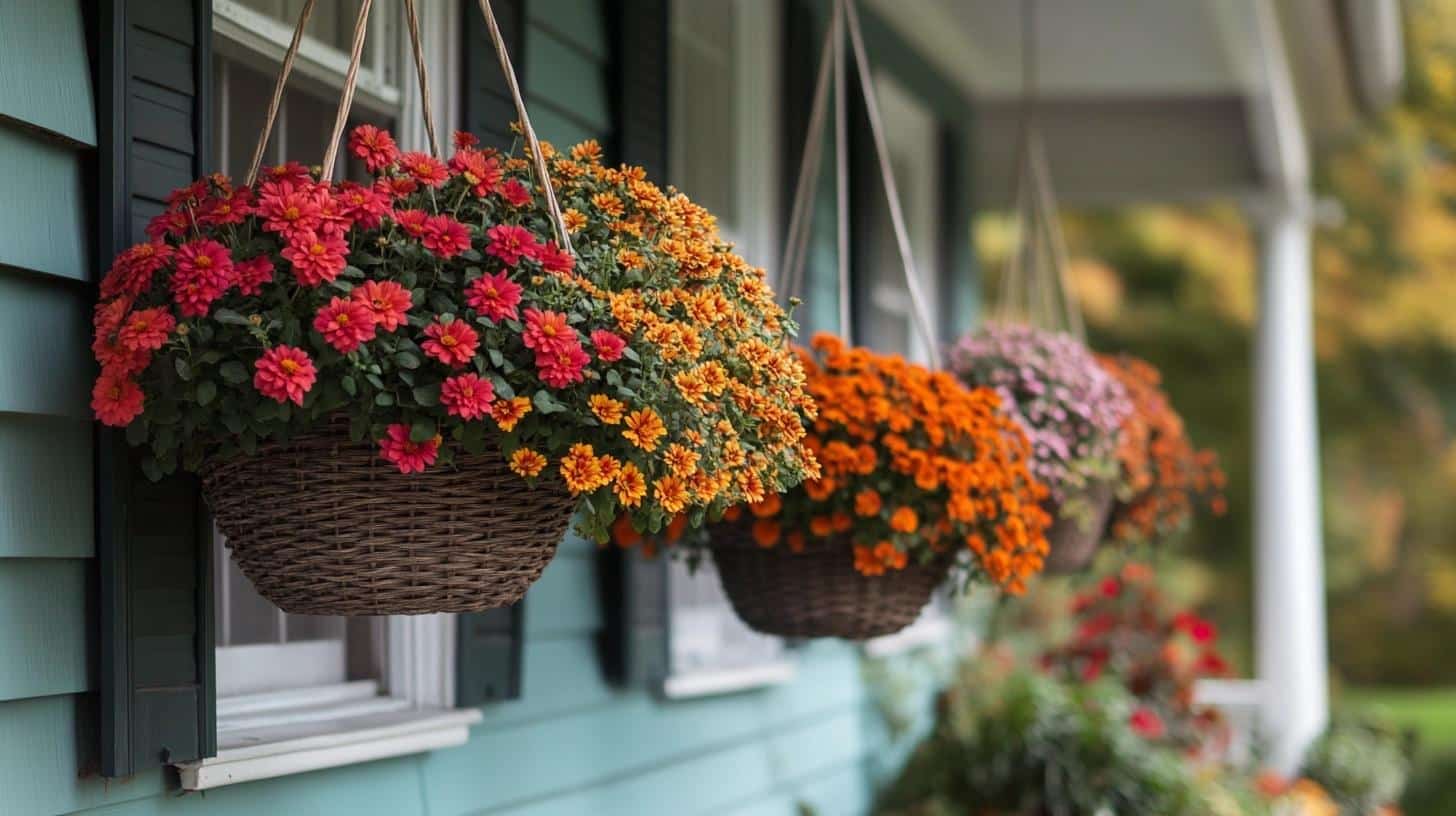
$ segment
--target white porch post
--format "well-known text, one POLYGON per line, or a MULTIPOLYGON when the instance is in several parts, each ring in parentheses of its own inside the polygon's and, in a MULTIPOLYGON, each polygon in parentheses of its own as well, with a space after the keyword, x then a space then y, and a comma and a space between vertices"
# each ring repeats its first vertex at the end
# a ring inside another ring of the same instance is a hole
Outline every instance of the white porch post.
POLYGON ((1326 633, 1311 291, 1311 208, 1306 201, 1280 204, 1260 213, 1259 315, 1254 353, 1254 531, 1256 595, 1256 660, 1263 693, 1262 735, 1270 740, 1272 768, 1287 773, 1296 769, 1304 749, 1324 728, 1328 719, 1326 633))

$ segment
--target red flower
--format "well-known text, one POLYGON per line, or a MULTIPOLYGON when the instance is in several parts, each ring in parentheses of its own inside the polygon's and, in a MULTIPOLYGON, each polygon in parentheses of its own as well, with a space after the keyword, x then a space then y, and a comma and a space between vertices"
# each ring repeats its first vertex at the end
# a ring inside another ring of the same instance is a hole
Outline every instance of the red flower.
POLYGON ((478 347, 478 335, 464 320, 455 320, 448 323, 436 322, 427 327, 425 333, 429 339, 420 345, 426 353, 444 364, 457 368, 462 367, 472 359, 478 347))
POLYGON ((1165 733, 1164 723, 1157 713, 1148 708, 1140 707, 1129 716, 1129 724, 1135 732, 1146 739, 1153 740, 1162 738, 1165 733))
POLYGON ((133 312, 124 322, 118 332, 117 341, 120 347, 128 351, 154 351, 161 348, 176 325, 176 320, 165 306, 160 306, 133 312))
POLYGON ((543 382, 554 388, 562 388, 584 379, 583 370, 590 359, 579 343, 574 342, 569 347, 536 352, 536 361, 538 374, 543 382))
POLYGON ((130 424, 143 410, 145 398, 142 389, 126 372, 108 367, 103 369, 93 387, 91 405, 97 419, 107 426, 124 427, 130 424))
POLYGON ((499 193, 507 203, 515 207, 522 207, 531 202, 531 195, 528 189, 517 179, 509 179, 499 186, 499 193))
POLYGON ((398 283, 391 281, 368 281, 353 289, 351 295, 352 299, 365 305, 372 313, 376 324, 386 332, 391 332, 405 322, 408 310, 412 304, 411 293, 398 283))
POLYGON ((301 406, 305 395, 312 387, 316 378, 316 371, 312 361, 302 349, 290 346, 279 345, 266 350, 255 363, 254 387, 264 396, 281 403, 289 401, 301 406))
POLYGON ((360 185, 354 182, 344 182, 340 187, 335 200, 339 211, 348 219, 359 226, 368 229, 378 228, 384 215, 389 214, 391 209, 391 198, 387 193, 374 187, 360 185))
POLYGON ((357 127, 351 132, 349 140, 349 149, 352 154, 363 161, 367 171, 372 174, 394 163, 400 157, 396 142, 388 132, 372 125, 364 124, 357 127))
POLYGON ((257 206, 257 213, 263 220, 263 228, 282 235, 291 240, 301 235, 319 230, 323 224, 323 210, 318 195, 310 188, 285 185, 265 185, 257 206))
POLYGON ((521 299, 522 287, 511 280, 506 272, 492 274, 487 274, 471 282, 466 288, 465 293, 467 305, 482 315, 494 321, 518 318, 517 308, 521 299))
POLYGON ((439 435, 423 442, 413 442, 410 438, 410 426, 400 423, 388 425, 385 437, 380 440, 380 457, 396 465, 401 473, 422 472, 436 461, 441 440, 439 435))
POLYGON ((246 296, 258 295, 264 285, 272 282, 275 269, 273 262, 268 255, 260 255, 246 261, 238 262, 235 266, 235 273, 240 293, 246 296))
POLYGON ((264 167, 262 171, 262 175, 266 182, 281 182, 288 185, 304 185, 313 183, 312 174, 306 166, 296 161, 289 161, 284 164, 264 167))
POLYGON ((493 383, 473 373, 466 373, 446 378, 441 387, 440 401, 446 408, 448 414, 467 420, 475 420, 491 415, 491 404, 494 399, 493 383))
POLYGON ((490 240, 485 252, 500 259, 509 266, 516 266, 522 257, 534 258, 537 254, 541 246, 530 231, 520 226, 500 224, 492 227, 487 231, 487 236, 490 240))
POLYGON ((400 160, 400 166, 413 178, 420 183, 432 187, 440 187, 447 181, 449 176, 445 164, 435 158, 420 152, 408 152, 401 155, 400 160))
POLYGON ((199 316, 208 314, 211 305, 232 283, 233 263, 227 249, 219 242, 207 238, 186 243, 177 251, 176 271, 170 281, 173 297, 183 316, 199 316))
POLYGON ((554 273, 569 273, 574 267, 574 259, 571 254, 560 248, 553 241, 547 243, 537 251, 536 256, 546 271, 554 273))
POLYGON ((621 337, 607 330, 598 329, 591 332, 590 338, 600 360, 608 363, 618 361, 622 356, 627 344, 621 337))
POLYGON ((173 237, 180 238, 192 227, 192 219, 186 211, 178 209, 169 209, 150 220, 144 231, 152 241, 160 241, 165 237, 173 237))
POLYGON ((341 353, 349 353, 375 336, 375 321, 373 311, 364 303, 357 300, 335 297, 317 311, 313 326, 331 346, 341 353))
POLYGON ((122 374, 131 374, 144 370, 151 360, 151 353, 145 350, 135 351, 122 347, 115 336, 123 326, 132 303, 131 297, 125 297, 97 305, 94 312, 95 335, 91 348, 96 360, 103 368, 122 374))
POLYGON ((1118 597, 1121 591, 1121 585, 1117 578, 1109 577, 1103 580, 1099 585, 1101 594, 1105 597, 1110 598, 1114 598, 1118 597))
POLYGON ((523 334, 523 343, 539 355, 566 351, 573 347, 580 347, 579 339, 575 330, 567 324, 566 316, 560 312, 543 311, 532 308, 525 311, 525 328, 523 334))
POLYGON ((489 194, 501 180, 503 173, 500 163, 494 156, 487 156, 480 151, 467 148, 459 150, 450 160, 450 168, 469 183, 475 195, 483 197, 489 194))
POLYGON ((453 133, 452 142, 454 146, 457 150, 463 150, 476 147, 479 143, 479 139, 474 135, 468 132, 458 130, 453 133))
POLYGON ((165 265, 173 253, 171 247, 159 241, 134 245, 118 255, 109 272, 100 285, 101 298, 110 298, 120 294, 137 296, 149 288, 154 273, 165 265))
POLYGON ((347 265, 346 256, 348 248, 343 236, 326 233, 322 235, 309 231, 295 236, 281 252, 282 256, 291 263, 296 279, 303 285, 313 287, 335 280, 347 265))
POLYGON ((408 234, 414 237, 418 238, 423 237, 430 213, 420 210, 407 209, 401 210, 397 209, 391 215, 392 220, 408 234))
POLYGON ((1209 650, 1201 654, 1196 664, 1196 670, 1200 675, 1221 676, 1229 673, 1229 665, 1222 656, 1215 651, 1209 650))
POLYGON ((411 176, 391 176, 386 179, 380 179, 375 186, 386 190, 391 197, 397 199, 414 193, 418 188, 418 184, 411 176))
POLYGON ((251 211, 251 191, 247 188, 240 188, 224 195, 207 197, 199 205, 197 219, 199 223, 217 226, 241 223, 251 211))
POLYGON ((471 244, 469 232, 465 225, 448 215, 433 215, 426 219, 422 241, 426 249, 443 259, 449 259, 469 249, 471 244))

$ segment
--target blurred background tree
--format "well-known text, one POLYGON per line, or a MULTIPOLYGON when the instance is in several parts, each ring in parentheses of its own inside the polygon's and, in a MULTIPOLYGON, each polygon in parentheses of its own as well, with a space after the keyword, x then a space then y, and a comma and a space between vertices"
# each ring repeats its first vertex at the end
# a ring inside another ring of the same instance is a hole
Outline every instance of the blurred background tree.
MULTIPOLYGON (((1404 99, 1382 119, 1339 143, 1317 146, 1317 192, 1341 203, 1344 220, 1315 234, 1315 290, 1324 510, 1332 668, 1337 682, 1362 687, 1456 685, 1456 662, 1440 658, 1456 636, 1456 446, 1456 55, 1456 0, 1410 0, 1406 5, 1408 68, 1404 99)), ((1157 557, 1174 560, 1190 597, 1222 627, 1238 667, 1251 672, 1250 354, 1255 314, 1255 235, 1234 206, 1140 208, 1074 213, 1063 219, 1074 257, 1071 277, 1088 319, 1090 340, 1099 351, 1127 351, 1156 364, 1196 443, 1218 450, 1229 476, 1229 513, 1220 519, 1201 518, 1183 546, 1157 557)), ((988 270, 998 270, 1011 242, 1004 217, 979 218, 975 234, 988 270)))

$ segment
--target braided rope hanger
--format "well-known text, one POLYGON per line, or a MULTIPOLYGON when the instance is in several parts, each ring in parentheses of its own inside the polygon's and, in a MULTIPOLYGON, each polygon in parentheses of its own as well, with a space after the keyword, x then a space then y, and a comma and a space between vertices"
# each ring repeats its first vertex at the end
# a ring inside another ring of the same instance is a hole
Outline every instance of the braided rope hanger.
POLYGON ((814 208, 813 182, 817 177, 822 152, 824 116, 832 73, 836 110, 835 124, 838 273, 840 331, 845 340, 852 343, 850 310, 848 129, 844 62, 846 41, 855 60, 856 74, 863 96, 882 184, 911 303, 911 319, 925 343, 933 370, 940 367, 939 350, 914 258, 870 67, 854 0, 835 0, 830 27, 825 37, 784 253, 781 297, 789 297, 802 283, 812 215, 814 208))

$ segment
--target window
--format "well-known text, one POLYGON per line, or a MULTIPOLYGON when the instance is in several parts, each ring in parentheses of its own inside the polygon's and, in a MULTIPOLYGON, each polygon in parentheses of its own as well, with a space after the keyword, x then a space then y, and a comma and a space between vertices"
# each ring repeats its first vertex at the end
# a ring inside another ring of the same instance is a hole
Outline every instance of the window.
MULTIPOLYGON (((286 614, 259 595, 227 555, 224 538, 215 534, 216 667, 218 756, 179 766, 183 788, 200 789, 464 743, 479 710, 454 711, 454 615, 354 618, 286 614)), ((266 113, 281 56, 287 48, 302 0, 214 0, 215 35, 213 153, 218 169, 238 179, 244 176, 266 113)), ((360 0, 318 3, 309 22, 263 161, 265 165, 293 158, 311 164, 321 161, 335 113, 360 0)), ((375 0, 350 125, 367 122, 395 130, 404 149, 424 149, 423 126, 396 128, 408 116, 419 122, 414 75, 401 75, 402 68, 411 67, 399 0, 375 0)), ((453 3, 420 3, 432 74, 453 75, 453 3)), ((358 177, 363 169, 340 161, 336 175, 358 177)), ((447 107, 442 118, 447 126, 454 109, 447 107)))
MULTIPOLYGON (((778 261, 778 101, 778 8, 757 0, 714 2, 675 0, 671 8, 670 135, 669 175, 674 185, 718 216, 721 232, 749 262, 766 267, 778 261)), ((724 594, 710 558, 693 573, 681 561, 668 564, 668 668, 663 690, 667 697, 684 697, 732 691, 792 679, 794 670, 781 640, 756 633, 738 620, 724 594)))

